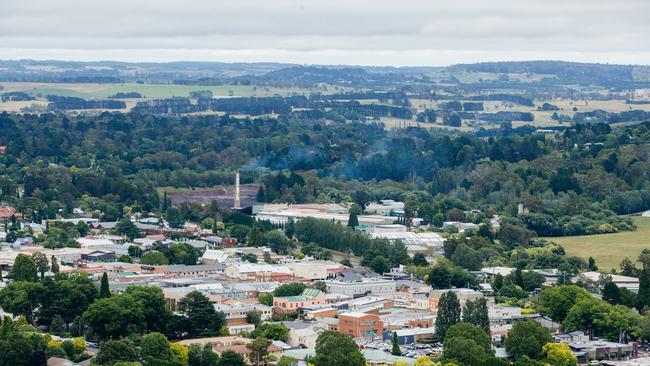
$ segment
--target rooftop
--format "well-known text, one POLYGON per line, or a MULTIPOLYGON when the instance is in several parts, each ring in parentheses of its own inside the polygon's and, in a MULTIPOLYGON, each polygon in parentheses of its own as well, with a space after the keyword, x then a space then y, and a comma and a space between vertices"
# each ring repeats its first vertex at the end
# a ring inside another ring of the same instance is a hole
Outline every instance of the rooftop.
POLYGON ((391 240, 400 240, 406 245, 441 245, 444 243, 445 239, 437 233, 429 232, 415 233, 417 232, 380 232, 378 233, 370 233, 371 237, 376 238, 385 238, 391 240))
POLYGON ((369 314, 360 312, 346 312, 348 313, 343 313, 339 314, 339 318, 342 317, 343 317, 362 318, 373 314, 369 314))

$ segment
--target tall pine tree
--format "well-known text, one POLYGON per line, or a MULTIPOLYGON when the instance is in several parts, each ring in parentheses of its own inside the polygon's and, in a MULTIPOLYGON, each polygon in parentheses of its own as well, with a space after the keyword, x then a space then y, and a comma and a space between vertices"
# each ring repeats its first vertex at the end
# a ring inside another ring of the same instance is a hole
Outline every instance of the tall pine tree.
POLYGON ((401 356, 401 350, 399 346, 398 339, 396 332, 394 330, 392 338, 392 350, 391 354, 395 356, 401 356))
POLYGON ((255 247, 259 247, 263 245, 264 241, 263 236, 263 234, 260 229, 256 224, 249 232, 246 239, 246 244, 249 246, 255 247))
POLYGON ((464 307, 462 316, 463 322, 469 323, 482 329, 486 334, 490 335, 490 325, 488 313, 487 302, 485 298, 481 298, 471 301, 467 301, 464 307))
POLYGON ((649 269, 645 269, 641 271, 639 278, 639 288, 636 305, 637 310, 642 311, 646 306, 650 306, 650 277, 649 272, 648 274, 649 269))
POLYGON ((438 308, 435 326, 435 333, 439 340, 443 340, 449 327, 460 322, 461 318, 461 312, 460 303, 456 295, 453 291, 448 291, 441 295, 438 304, 438 308))
POLYGON ((106 272, 104 272, 101 278, 99 294, 99 298, 107 298, 111 296, 108 279, 106 272))
POLYGON ((358 216, 356 212, 350 212, 348 221, 347 226, 353 228, 357 226, 359 226, 358 216))
POLYGON ((154 207, 155 210, 159 210, 160 208, 160 199, 159 195, 157 191, 153 191, 150 198, 151 205, 154 207))
POLYGON ((262 202, 266 202, 266 196, 264 188, 264 185, 260 185, 260 186, 256 195, 256 201, 262 203, 262 202))
POLYGON ((602 298, 606 301, 614 305, 620 303, 620 291, 617 285, 612 281, 608 281, 603 288, 602 293, 602 298))
POLYGON ((286 224, 284 228, 285 234, 290 240, 292 240, 295 233, 295 222, 293 218, 294 217, 289 217, 286 224))
POLYGON ((51 272, 55 274, 58 274, 59 272, 59 266, 56 258, 53 254, 51 257, 51 272))
POLYGON ((514 280, 515 284, 516 285, 522 288, 524 287, 523 275, 521 269, 519 268, 517 268, 515 272, 514 280))
POLYGON ((169 207, 169 203, 167 195, 167 191, 164 191, 161 212, 166 212, 166 211, 169 207))

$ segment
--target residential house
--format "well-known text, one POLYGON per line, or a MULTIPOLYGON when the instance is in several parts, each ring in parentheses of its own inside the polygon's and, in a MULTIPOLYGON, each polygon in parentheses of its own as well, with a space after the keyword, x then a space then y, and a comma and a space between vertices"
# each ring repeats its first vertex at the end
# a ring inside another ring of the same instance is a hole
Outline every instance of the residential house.
POLYGON ((576 343, 586 343, 590 341, 589 335, 581 331, 574 331, 574 332, 558 334, 553 337, 557 342, 569 344, 576 343))
POLYGON ((237 302, 230 304, 223 303, 219 304, 214 304, 215 310, 223 312, 225 314, 228 325, 240 325, 248 323, 246 319, 248 313, 252 311, 259 311, 262 320, 268 320, 272 315, 272 307, 261 304, 253 303, 245 303, 237 302))
POLYGON ((14 207, 10 206, 1 206, 0 209, 0 220, 6 220, 11 219, 12 216, 15 216, 17 218, 22 218, 22 214, 18 213, 16 209, 14 207))

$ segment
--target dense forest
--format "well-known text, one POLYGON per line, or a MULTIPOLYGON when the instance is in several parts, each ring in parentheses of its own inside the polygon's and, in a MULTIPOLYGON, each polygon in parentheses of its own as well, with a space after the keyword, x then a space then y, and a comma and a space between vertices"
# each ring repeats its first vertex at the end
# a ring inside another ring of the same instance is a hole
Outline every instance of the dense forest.
POLYGON ((53 217, 60 211, 65 217, 77 206, 101 210, 106 219, 119 218, 124 205, 156 210, 160 200, 155 188, 167 186, 194 188, 233 183, 233 172, 241 169, 244 182, 261 182, 273 172, 291 171, 300 176, 300 184, 264 184, 264 201, 327 202, 354 201, 361 205, 376 199, 412 199, 415 214, 430 222, 457 217, 457 210, 481 209, 485 217, 471 219, 477 222, 494 214, 505 216, 541 236, 606 233, 632 229, 630 222, 615 215, 633 213, 650 208, 650 143, 649 122, 614 129, 604 124, 580 124, 552 135, 530 133, 530 128, 503 129, 483 134, 470 134, 411 128, 388 131, 378 124, 306 118, 289 114, 276 119, 238 119, 227 116, 167 117, 106 112, 98 116, 66 117, 52 114, 36 115, 0 115, 0 145, 7 145, 6 154, 0 156, 0 192, 2 201, 12 203, 28 216, 53 217), (518 204, 523 204, 525 211, 517 216, 518 204))
POLYGON ((99 109, 122 109, 126 107, 125 103, 123 101, 109 100, 87 100, 83 98, 58 96, 54 95, 48 95, 47 98, 49 102, 48 107, 51 110, 66 110, 99 109))

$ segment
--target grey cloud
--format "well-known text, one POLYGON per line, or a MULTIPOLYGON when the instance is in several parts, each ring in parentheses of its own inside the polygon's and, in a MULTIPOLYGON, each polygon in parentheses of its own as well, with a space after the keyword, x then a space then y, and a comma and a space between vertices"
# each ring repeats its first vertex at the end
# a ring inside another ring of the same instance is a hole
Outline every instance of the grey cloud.
POLYGON ((233 61, 271 61, 274 54, 279 61, 333 63, 420 64, 441 64, 467 61, 469 55, 477 61, 496 59, 507 60, 527 56, 603 62, 648 63, 650 27, 647 16, 650 12, 650 2, 643 0, 616 1, 612 0, 518 0, 397 1, 379 0, 248 0, 226 1, 202 0, 181 1, 165 0, 21 0, 0 3, 0 58, 32 57, 67 58, 73 55, 82 59, 121 59, 137 61, 135 57, 148 58, 153 51, 166 60, 194 59, 215 60, 220 57, 233 61))

